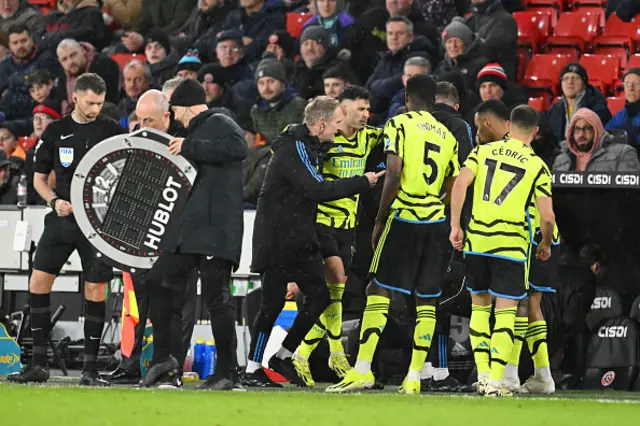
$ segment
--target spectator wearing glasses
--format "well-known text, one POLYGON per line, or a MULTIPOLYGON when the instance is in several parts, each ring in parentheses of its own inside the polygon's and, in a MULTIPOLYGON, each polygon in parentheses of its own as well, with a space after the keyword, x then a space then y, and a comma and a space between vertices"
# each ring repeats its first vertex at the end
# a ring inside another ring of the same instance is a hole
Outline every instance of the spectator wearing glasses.
POLYGON ((562 97, 547 111, 547 115, 554 137, 560 141, 565 140, 570 121, 575 113, 582 108, 587 108, 596 113, 599 118, 601 123, 607 123, 612 117, 607 105, 606 99, 602 93, 589 83, 587 71, 584 67, 577 63, 572 63, 564 67, 560 74, 562 97))
POLYGON ((625 130, 627 134, 629 143, 634 146, 636 150, 640 150, 640 68, 631 68, 625 74, 623 80, 624 91, 626 100, 625 107, 616 114, 607 124, 605 130, 620 129, 625 130))
POLYGON ((242 32, 235 30, 226 30, 219 37, 215 48, 216 56, 218 62, 224 69, 224 75, 227 81, 232 85, 245 80, 252 80, 253 76, 246 57, 242 39, 242 32))
POLYGON ((573 116, 569 124, 566 134, 566 141, 561 144, 561 153, 556 157, 553 167, 553 171, 604 172, 640 172, 640 163, 635 149, 625 143, 624 137, 615 136, 605 131, 602 122, 596 113, 586 108, 580 108, 573 116))

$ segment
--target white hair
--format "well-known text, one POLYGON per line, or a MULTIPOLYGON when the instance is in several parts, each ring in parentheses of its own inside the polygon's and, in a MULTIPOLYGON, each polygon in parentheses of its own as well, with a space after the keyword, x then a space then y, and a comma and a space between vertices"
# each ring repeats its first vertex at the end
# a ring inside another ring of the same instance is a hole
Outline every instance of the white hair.
POLYGON ((126 71, 131 68, 142 68, 143 70, 146 81, 150 81, 152 77, 150 66, 146 63, 136 59, 134 59, 127 63, 122 70, 123 76, 126 71))

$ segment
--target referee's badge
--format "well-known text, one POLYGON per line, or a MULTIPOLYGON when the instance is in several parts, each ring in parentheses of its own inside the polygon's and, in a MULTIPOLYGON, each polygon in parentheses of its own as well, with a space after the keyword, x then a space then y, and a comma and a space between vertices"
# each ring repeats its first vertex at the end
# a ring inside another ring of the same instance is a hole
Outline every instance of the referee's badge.
POLYGON ((72 164, 74 157, 74 149, 72 148, 61 148, 63 147, 59 148, 59 156, 60 162, 63 167, 68 167, 72 164))

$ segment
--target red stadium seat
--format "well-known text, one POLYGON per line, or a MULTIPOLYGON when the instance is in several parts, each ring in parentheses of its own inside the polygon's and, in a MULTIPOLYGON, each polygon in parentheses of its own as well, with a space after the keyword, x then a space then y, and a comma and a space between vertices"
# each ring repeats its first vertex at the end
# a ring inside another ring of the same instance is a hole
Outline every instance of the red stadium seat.
POLYGON ((593 51, 594 54, 611 56, 617 58, 620 62, 620 66, 623 70, 627 63, 628 59, 628 54, 627 50, 623 47, 618 46, 600 45, 595 45, 593 51))
POLYGON ((576 50, 580 54, 584 53, 588 47, 590 47, 594 39, 599 35, 601 30, 600 23, 601 13, 582 12, 578 11, 563 13, 560 17, 553 36, 548 38, 547 43, 550 53, 556 53, 560 54, 567 53, 572 50, 576 50))
POLYGON ((527 47, 534 54, 539 52, 541 45, 543 45, 548 35, 552 33, 551 22, 551 18, 552 12, 516 12, 512 14, 516 20, 518 28, 518 45, 527 47))
POLYGON ((52 9, 56 7, 57 0, 28 0, 28 3, 33 5, 44 6, 52 8, 52 9))
POLYGON ((640 67, 640 54, 638 54, 630 56, 628 63, 627 61, 627 67, 626 65, 625 70, 632 68, 635 68, 640 67))
POLYGON ((540 90, 548 92, 557 95, 559 88, 559 79, 562 68, 574 60, 570 55, 556 55, 546 54, 544 55, 534 55, 528 65, 523 82, 524 86, 531 89, 540 90))
POLYGON ((534 98, 529 98, 528 101, 528 105, 540 112, 545 112, 547 108, 546 101, 547 97, 536 97, 534 98))
POLYGON ((111 59, 115 61, 119 65, 121 70, 130 62, 135 59, 146 63, 146 57, 142 54, 119 53, 115 53, 111 55, 111 59))
POLYGON ((37 140, 35 137, 26 137, 22 136, 24 137, 18 137, 18 143, 22 148, 26 153, 32 146, 34 146, 37 140))
POLYGON ((533 8, 542 7, 551 7, 555 9, 560 12, 564 12, 567 7, 567 0, 523 0, 523 5, 527 11, 533 8))
POLYGON ((295 38, 299 38, 303 31, 304 25, 309 19, 313 17, 313 14, 308 13, 290 12, 286 12, 286 30, 291 36, 295 38))
POLYGON ((551 35, 556 26, 558 21, 558 16, 559 14, 556 8, 551 7, 541 6, 533 6, 526 9, 526 12, 539 12, 548 13, 550 18, 550 25, 552 31, 547 35, 551 35))
POLYGON ((607 100, 607 104, 610 111, 612 115, 614 115, 618 112, 623 108, 624 108, 626 100, 624 97, 608 97, 607 100))
POLYGON ((572 9, 578 8, 581 7, 600 7, 604 8, 607 4, 607 0, 568 0, 568 7, 572 9))
POLYGON ((633 18, 631 22, 627 23, 620 20, 616 14, 611 14, 607 20, 604 29, 603 34, 594 40, 594 47, 602 46, 624 48, 631 54, 640 49, 640 14, 633 18))
POLYGON ((580 64, 587 70, 589 78, 589 82, 600 89, 605 94, 609 92, 614 86, 616 81, 620 75, 620 60, 616 57, 601 55, 583 55, 580 60, 580 64))

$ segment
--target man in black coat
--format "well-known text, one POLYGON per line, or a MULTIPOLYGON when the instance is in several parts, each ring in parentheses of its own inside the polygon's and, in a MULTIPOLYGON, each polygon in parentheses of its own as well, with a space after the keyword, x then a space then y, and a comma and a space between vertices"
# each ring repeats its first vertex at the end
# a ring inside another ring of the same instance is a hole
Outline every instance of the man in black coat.
MULTIPOLYGON (((141 379, 140 360, 142 353, 143 339, 150 307, 149 291, 154 284, 147 279, 147 270, 141 270, 136 273, 132 273, 132 277, 139 314, 139 322, 135 327, 135 343, 132 353, 129 357, 123 356, 121 363, 115 370, 101 377, 114 384, 137 384, 141 379)), ((186 292, 179 294, 175 301, 173 312, 174 318, 171 324, 171 354, 178 362, 181 371, 190 343, 192 334, 196 319, 195 311, 196 307, 196 291, 198 276, 197 269, 193 268, 188 274, 180 278, 179 283, 186 283, 186 292)), ((188 132, 181 123, 173 118, 169 108, 169 101, 163 93, 154 89, 146 92, 138 100, 135 111, 140 123, 140 128, 153 128, 177 137, 188 137, 188 132)), ((181 388, 181 375, 166 376, 159 384, 162 388, 181 388)))
POLYGON ((168 147, 171 154, 183 156, 197 166, 198 174, 191 193, 182 213, 176 240, 177 246, 172 249, 165 247, 165 255, 161 255, 154 266, 163 277, 163 283, 171 283, 172 290, 165 285, 154 287, 151 302, 151 319, 154 326, 154 351, 156 362, 140 384, 146 387, 154 385, 165 375, 177 374, 179 368, 177 360, 170 355, 171 315, 167 315, 175 308, 173 299, 182 295, 175 292, 175 285, 195 267, 200 273, 204 300, 210 315, 212 331, 216 339, 217 359, 215 374, 210 376, 200 389, 231 390, 235 387, 236 353, 235 313, 230 289, 231 271, 239 265, 243 232, 243 180, 242 161, 246 158, 248 151, 243 132, 230 116, 227 109, 208 110, 204 88, 194 80, 186 79, 176 88, 171 96, 171 107, 175 116, 189 131, 188 138, 174 138, 168 147))
POLYGON ((338 101, 324 96, 318 96, 305 107, 304 124, 288 126, 271 145, 274 153, 268 165, 258 204, 254 225, 252 271, 262 274, 262 297, 260 309, 253 327, 248 365, 243 382, 246 386, 263 387, 279 387, 265 375, 261 365, 265 349, 275 322, 284 305, 288 282, 296 282, 306 299, 278 352, 269 361, 269 367, 299 386, 305 386, 304 376, 311 373, 300 368, 293 353, 329 303, 329 293, 325 282, 322 258, 315 226, 318 203, 348 197, 364 191, 375 184, 382 173, 367 173, 363 176, 325 181, 318 170, 321 154, 329 149, 342 119, 338 101))

